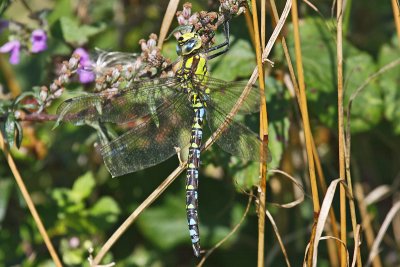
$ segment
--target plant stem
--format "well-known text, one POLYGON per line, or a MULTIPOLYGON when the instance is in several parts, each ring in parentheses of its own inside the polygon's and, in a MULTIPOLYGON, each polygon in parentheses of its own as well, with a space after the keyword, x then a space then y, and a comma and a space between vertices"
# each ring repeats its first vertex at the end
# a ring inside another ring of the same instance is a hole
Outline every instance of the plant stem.
MULTIPOLYGON (((261 48, 262 46, 260 38, 260 31, 258 25, 257 5, 255 0, 252 0, 251 8, 252 6, 253 23, 255 42, 256 55, 258 71, 260 94, 260 139, 264 142, 268 142, 268 120, 266 104, 265 93, 265 88, 264 71, 262 59, 262 53, 261 48)), ((260 164, 260 179, 258 201, 259 199, 258 220, 258 254, 257 267, 264 267, 264 259, 265 227, 265 220, 266 212, 265 214, 266 192, 266 178, 267 165, 265 161, 260 164)), ((264 24, 263 33, 265 39, 265 21, 264 24)), ((261 153, 263 153, 263 148, 261 148, 261 153)), ((265 14, 263 17, 265 18, 265 14)))
POLYGON ((319 200, 317 183, 315 171, 314 160, 312 145, 312 137, 311 130, 308 113, 307 99, 306 98, 303 65, 302 61, 301 46, 299 27, 298 14, 297 1, 293 1, 292 14, 292 19, 294 35, 294 39, 296 62, 297 71, 299 84, 300 104, 300 110, 302 113, 302 117, 304 129, 308 162, 309 173, 310 177, 311 189, 313 202, 314 218, 313 228, 310 240, 310 248, 308 254, 308 264, 311 266, 313 251, 313 246, 316 221, 315 221, 320 211, 320 205, 319 200))
POLYGON ((397 33, 398 40, 398 44, 400 47, 400 8, 398 4, 398 0, 392 0, 392 6, 394 17, 395 24, 397 33))
MULTIPOLYGON (((338 107, 338 141, 339 145, 338 149, 339 157, 339 177, 345 180, 345 157, 344 136, 343 113, 343 61, 342 38, 343 12, 342 8, 343 0, 337 0, 337 65, 338 107)), ((346 239, 347 235, 346 222, 346 200, 345 187, 341 183, 340 188, 340 218, 341 240, 344 244, 347 244, 346 239)), ((347 263, 346 258, 346 249, 343 245, 341 248, 341 266, 345 267, 347 263)))
POLYGON ((2 149, 15 179, 25 201, 31 213, 37 227, 54 262, 57 267, 62 267, 61 262, 53 246, 40 217, 37 211, 28 191, 18 170, 14 161, 5 142, 1 130, 0 133, 0 145, 2 149))

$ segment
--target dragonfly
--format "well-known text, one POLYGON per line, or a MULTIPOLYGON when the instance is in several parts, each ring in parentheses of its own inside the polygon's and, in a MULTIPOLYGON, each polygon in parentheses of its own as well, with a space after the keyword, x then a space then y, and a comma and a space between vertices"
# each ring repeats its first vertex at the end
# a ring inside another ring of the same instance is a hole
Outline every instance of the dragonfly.
MULTIPOLYGON (((132 82, 125 88, 118 90, 110 89, 69 99, 63 102, 58 109, 59 120, 80 125, 87 123, 96 123, 135 124, 129 130, 109 142, 103 142, 100 150, 106 166, 113 177, 119 176, 151 167, 177 154, 176 147, 187 150, 186 189, 186 207, 187 219, 194 255, 199 257, 201 253, 198 208, 198 187, 200 160, 203 139, 215 132, 222 124, 226 124, 226 118, 246 86, 246 82, 237 81, 229 82, 213 78, 208 74, 207 61, 225 52, 229 46, 229 39, 222 44, 207 49, 203 48, 200 34, 192 30, 183 34, 177 39, 176 51, 179 56, 174 77, 158 78, 132 82), (220 48, 225 50, 210 53, 220 48)), ((261 162, 271 161, 266 143, 261 141, 257 134, 236 120, 231 120, 215 142, 224 150, 243 159, 261 162)), ((239 112, 243 114, 259 112, 260 92, 258 87, 253 86, 248 96, 243 102, 239 112)))

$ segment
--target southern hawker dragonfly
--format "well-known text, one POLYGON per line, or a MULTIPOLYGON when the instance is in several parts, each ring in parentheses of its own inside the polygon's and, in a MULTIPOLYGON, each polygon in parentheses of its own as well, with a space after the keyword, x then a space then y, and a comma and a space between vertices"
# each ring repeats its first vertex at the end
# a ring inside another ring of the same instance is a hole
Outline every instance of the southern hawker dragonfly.
MULTIPOLYGON (((207 60, 222 52, 211 55, 207 54, 217 48, 203 49, 200 34, 192 31, 183 34, 178 38, 177 52, 180 57, 177 61, 177 70, 174 77, 149 79, 130 83, 128 87, 120 90, 106 90, 102 92, 84 95, 67 100, 60 105, 58 109, 59 120, 76 124, 109 122, 119 124, 138 123, 125 133, 111 141, 102 145, 101 151, 105 164, 112 176, 119 176, 144 169, 155 165, 167 159, 176 154, 176 147, 183 149, 188 149, 188 156, 186 178, 186 206, 189 229, 195 255, 200 256, 200 244, 198 218, 198 176, 200 161, 200 154, 203 139, 213 133, 224 121, 245 87, 246 82, 226 82, 208 76, 207 60)), ((247 160, 258 161, 268 161, 268 149, 266 144, 261 141, 257 135, 242 124, 232 120, 216 141, 223 150, 247 160)), ((250 93, 243 103, 239 112, 244 114, 258 112, 259 108, 260 95, 259 88, 253 87, 250 93)), ((229 46, 229 41, 223 45, 216 47, 229 46)))

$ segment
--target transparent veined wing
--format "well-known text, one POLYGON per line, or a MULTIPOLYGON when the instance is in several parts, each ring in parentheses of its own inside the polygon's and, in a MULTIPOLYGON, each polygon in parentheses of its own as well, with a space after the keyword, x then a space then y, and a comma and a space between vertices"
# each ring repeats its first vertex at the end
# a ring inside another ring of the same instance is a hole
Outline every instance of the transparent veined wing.
POLYGON ((216 142, 222 149, 231 154, 246 160, 265 162, 271 161, 271 156, 266 142, 262 141, 257 134, 241 123, 234 120, 233 119, 227 120, 227 114, 225 110, 221 110, 219 106, 215 106, 213 103, 209 103, 207 109, 207 123, 212 133, 216 132, 219 127, 223 124, 228 124, 224 131, 222 131, 216 142))
POLYGON ((190 138, 190 129, 192 121, 194 115, 185 94, 180 94, 174 99, 167 101, 159 107, 156 114, 159 120, 158 127, 150 115, 143 119, 144 121, 112 141, 101 148, 101 153, 105 163, 109 171, 113 177, 122 175, 144 169, 155 165, 167 159, 176 154, 176 147, 183 148, 189 144, 190 138))
POLYGON ((111 122, 120 124, 132 121, 148 114, 154 114, 157 108, 161 106, 164 102, 175 98, 179 93, 179 83, 174 77, 169 78, 164 78, 147 80, 138 82, 134 82, 127 87, 121 90, 115 89, 108 89, 98 93, 85 95, 69 99, 63 102, 59 107, 57 111, 59 117, 58 121, 65 121, 80 125, 86 122, 111 122))
MULTIPOLYGON (((213 106, 217 107, 223 113, 229 113, 233 107, 240 97, 248 82, 242 81, 238 81, 228 82, 211 77, 207 77, 206 82, 204 82, 204 86, 210 89, 209 96, 209 101, 213 106)), ((260 100, 260 92, 258 87, 253 85, 249 93, 246 98, 242 102, 242 104, 239 110, 239 113, 244 114, 259 112, 260 100)), ((201 78, 195 78, 196 80, 201 78)))
POLYGON ((140 65, 138 59, 141 54, 124 52, 114 51, 107 51, 96 48, 94 56, 94 61, 90 67, 86 67, 87 70, 92 71, 96 74, 96 78, 106 74, 108 72, 113 70, 111 69, 120 66, 123 68, 130 68, 134 71, 133 76, 134 76, 138 73, 140 65))

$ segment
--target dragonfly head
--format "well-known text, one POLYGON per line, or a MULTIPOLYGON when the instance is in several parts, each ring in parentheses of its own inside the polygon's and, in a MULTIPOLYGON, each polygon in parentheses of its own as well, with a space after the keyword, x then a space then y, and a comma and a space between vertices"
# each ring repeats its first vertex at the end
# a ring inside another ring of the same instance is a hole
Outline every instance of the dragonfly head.
POLYGON ((202 42, 200 37, 197 33, 193 32, 188 32, 190 33, 185 33, 181 36, 178 39, 178 45, 177 43, 176 51, 179 56, 183 55, 183 56, 191 54, 194 52, 198 51, 201 47, 202 46, 202 42))

